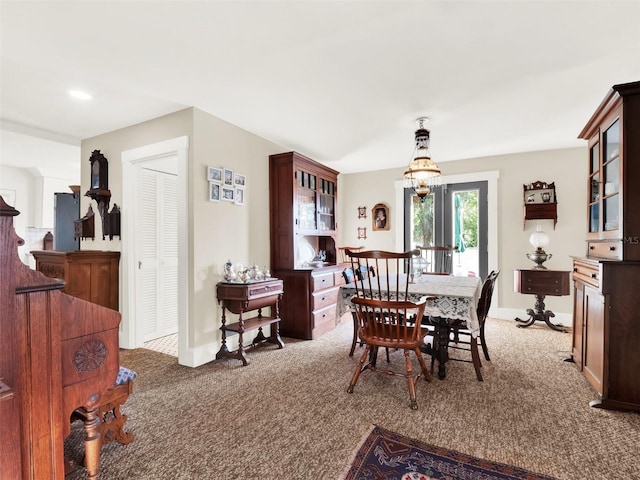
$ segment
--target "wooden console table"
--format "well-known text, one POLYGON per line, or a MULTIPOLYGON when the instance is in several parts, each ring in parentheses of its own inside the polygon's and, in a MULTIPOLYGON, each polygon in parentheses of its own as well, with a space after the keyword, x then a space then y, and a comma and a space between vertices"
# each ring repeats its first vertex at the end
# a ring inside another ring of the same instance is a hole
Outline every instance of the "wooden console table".
POLYGON ((544 300, 546 295, 557 296, 562 296, 569 295, 570 291, 569 287, 570 275, 570 271, 559 271, 543 269, 532 269, 528 270, 514 270, 514 291, 524 294, 530 294, 535 295, 536 299, 535 305, 533 309, 527 309, 529 320, 523 320, 516 317, 517 326, 523 328, 532 325, 537 321, 543 321, 551 328, 559 331, 566 332, 566 328, 561 325, 551 323, 550 318, 556 315, 550 310, 545 310, 544 300))
POLYGON ((270 280, 242 283, 221 282, 216 285, 217 298, 222 307, 222 324, 220 328, 222 332, 222 345, 216 356, 216 360, 225 357, 241 360, 245 367, 248 363, 243 342, 243 333, 256 329, 259 331, 250 346, 255 346, 266 342, 276 344, 281 350, 284 346, 279 334, 279 303, 283 293, 283 281, 279 279, 268 279, 270 280), (227 335, 239 334, 238 349, 234 351, 230 351, 227 346, 227 335), (226 317, 226 310, 239 315, 238 322, 227 324, 226 317), (264 307, 271 307, 271 315, 266 317, 261 314, 264 307), (267 338, 263 332, 263 327, 271 325, 271 334, 267 338), (257 309, 257 315, 249 318, 243 318, 244 314, 257 309))

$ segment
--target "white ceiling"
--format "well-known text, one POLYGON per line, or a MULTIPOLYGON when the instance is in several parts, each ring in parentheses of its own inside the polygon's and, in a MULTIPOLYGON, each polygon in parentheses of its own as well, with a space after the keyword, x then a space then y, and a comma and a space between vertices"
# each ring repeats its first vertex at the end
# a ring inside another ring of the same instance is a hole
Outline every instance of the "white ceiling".
POLYGON ((34 134, 47 139, 48 155, 38 157, 38 162, 53 162, 54 143, 79 145, 80 140, 193 106, 290 149, 296 150, 346 173, 407 165, 412 149, 417 116, 430 116, 431 155, 438 162, 500 154, 585 145, 575 137, 613 84, 640 80, 640 2, 636 1, 214 1, 129 1, 39 2, 2 0, 0 12, 2 163, 15 163, 15 148, 34 134), (69 88, 91 92, 94 100, 82 102, 67 96, 69 88))

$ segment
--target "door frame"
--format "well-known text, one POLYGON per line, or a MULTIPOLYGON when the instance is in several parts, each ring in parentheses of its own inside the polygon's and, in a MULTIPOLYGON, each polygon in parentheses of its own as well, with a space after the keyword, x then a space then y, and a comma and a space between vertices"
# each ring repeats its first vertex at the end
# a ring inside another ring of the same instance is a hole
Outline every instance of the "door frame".
POLYGON ((189 257, 188 226, 188 174, 189 136, 184 136, 121 152, 122 165, 123 210, 127 213, 123 214, 121 262, 122 260, 121 291, 122 304, 121 309, 122 317, 119 340, 122 348, 138 348, 143 346, 143 328, 139 328, 136 313, 137 277, 137 252, 139 248, 139 237, 136 233, 139 214, 135 194, 135 189, 138 182, 138 168, 144 162, 168 156, 177 156, 177 162, 178 258, 178 344, 179 358, 181 353, 185 354, 187 350, 189 308, 188 297, 188 261, 189 257))

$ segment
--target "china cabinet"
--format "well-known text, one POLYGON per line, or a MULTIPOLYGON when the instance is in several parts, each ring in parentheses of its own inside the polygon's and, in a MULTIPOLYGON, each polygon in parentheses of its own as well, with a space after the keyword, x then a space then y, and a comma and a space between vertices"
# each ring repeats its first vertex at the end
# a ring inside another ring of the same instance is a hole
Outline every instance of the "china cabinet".
POLYGON ((296 338, 313 339, 336 326, 335 308, 339 286, 335 283, 336 273, 342 270, 337 264, 336 239, 338 225, 336 215, 338 202, 337 181, 338 172, 295 152, 287 152, 270 156, 270 219, 271 267, 273 275, 283 280, 285 293, 281 303, 281 318, 280 327, 282 335, 296 338))
POLYGON ((588 158, 586 256, 573 258, 574 304, 572 358, 598 394, 598 399, 591 402, 592 407, 640 411, 640 357, 637 353, 637 346, 640 342, 640 297, 632 287, 640 277, 640 215, 633 211, 640 205, 640 189, 636 186, 640 180, 640 82, 614 85, 578 137, 588 141, 588 158))

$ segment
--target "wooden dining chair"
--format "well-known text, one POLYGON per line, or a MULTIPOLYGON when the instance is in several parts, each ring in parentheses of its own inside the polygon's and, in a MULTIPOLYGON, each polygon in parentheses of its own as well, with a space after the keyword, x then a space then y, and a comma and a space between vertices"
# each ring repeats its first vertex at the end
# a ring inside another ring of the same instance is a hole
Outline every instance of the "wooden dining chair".
MULTIPOLYGON (((379 250, 360 251, 356 252, 347 249, 346 254, 351 263, 350 272, 356 272, 355 280, 356 296, 363 298, 392 298, 405 301, 408 297, 408 284, 406 280, 405 272, 411 272, 411 263, 418 252, 412 251, 399 253, 379 250)), ((354 329, 351 348, 348 356, 353 356, 357 343, 364 344, 358 341, 358 323, 357 316, 352 311, 354 329)), ((389 353, 387 349, 387 361, 389 358, 389 353)))
POLYGON ((384 300, 369 298, 354 297, 352 301, 356 308, 356 314, 359 324, 359 336, 366 346, 365 350, 362 354, 347 389, 347 393, 353 393, 355 386, 362 372, 368 369, 376 372, 405 377, 409 389, 410 408, 414 410, 418 408, 416 394, 416 384, 421 375, 427 381, 431 381, 431 376, 419 348, 423 341, 425 331, 422 327, 421 322, 415 320, 423 317, 426 299, 422 298, 418 303, 408 301, 384 300), (389 349, 403 349, 405 358, 405 371, 391 368, 380 368, 377 364, 377 352, 380 346, 389 349), (410 354, 411 350, 416 354, 420 367, 421 372, 414 373, 410 354))
MULTIPOLYGON (((486 360, 490 361, 488 350, 485 337, 485 323, 491 304, 492 296, 496 280, 500 272, 498 271, 492 271, 487 277, 483 283, 481 295, 477 307, 477 315, 480 329, 477 336, 473 337, 465 322, 458 321, 446 327, 439 322, 436 326, 436 331, 434 334, 434 339, 438 340, 441 328, 449 328, 449 349, 471 351, 471 360, 463 358, 449 356, 449 360, 473 363, 475 371, 478 381, 483 381, 481 370, 482 366, 478 346, 479 342, 482 349, 486 360)), ((432 371, 435 359, 436 358, 432 356, 431 365, 432 371)))
POLYGON ((420 273, 427 274, 451 275, 453 272, 453 255, 457 250, 458 246, 417 246, 418 249, 423 260, 422 265, 424 265, 420 273))
POLYGON ((339 262, 342 263, 350 263, 350 259, 346 253, 347 250, 354 252, 362 251, 364 248, 364 246, 354 247, 345 246, 341 247, 338 247, 339 258, 339 262))

